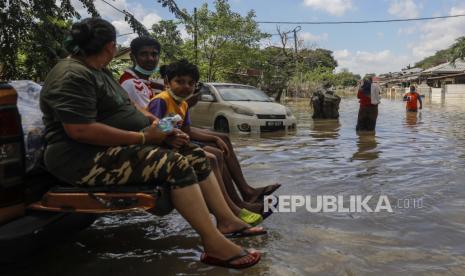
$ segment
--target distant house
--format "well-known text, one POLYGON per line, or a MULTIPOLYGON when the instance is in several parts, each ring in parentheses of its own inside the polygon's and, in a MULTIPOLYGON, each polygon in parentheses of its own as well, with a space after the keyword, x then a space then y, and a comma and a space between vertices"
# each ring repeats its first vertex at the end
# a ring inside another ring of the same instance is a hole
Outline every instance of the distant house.
POLYGON ((432 87, 438 87, 436 88, 442 87, 447 84, 465 84, 465 61, 461 60, 457 60, 453 63, 447 62, 424 70, 421 74, 422 78, 426 80, 428 85, 432 87))
POLYGON ((456 60, 455 63, 448 62, 423 70, 420 68, 414 68, 404 69, 400 72, 384 74, 380 75, 381 79, 381 84, 387 87, 406 87, 412 84, 419 84, 425 82, 431 87, 438 88, 442 87, 448 84, 465 84, 465 61, 461 60, 456 60))
POLYGON ((386 87, 398 87, 400 86, 405 87, 410 85, 413 83, 420 83, 420 77, 423 70, 424 69, 418 68, 405 68, 407 69, 403 69, 399 72, 396 72, 384 74, 380 75, 380 84, 385 86, 386 87))
POLYGON ((130 48, 120 48, 114 58, 116 60, 121 60, 130 62, 131 61, 130 54, 130 48))

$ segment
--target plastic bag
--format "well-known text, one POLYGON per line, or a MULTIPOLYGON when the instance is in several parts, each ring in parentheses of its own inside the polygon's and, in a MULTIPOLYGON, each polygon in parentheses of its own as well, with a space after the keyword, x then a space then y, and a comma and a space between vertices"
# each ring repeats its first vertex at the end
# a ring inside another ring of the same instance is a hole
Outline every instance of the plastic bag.
POLYGON ((16 81, 11 81, 10 84, 17 90, 18 98, 17 106, 20 114, 24 136, 26 160, 26 172, 30 172, 34 170, 37 170, 43 167, 43 155, 45 148, 45 138, 44 140, 45 127, 42 120, 42 113, 39 105, 40 93, 42 86, 30 80, 20 80, 16 81))

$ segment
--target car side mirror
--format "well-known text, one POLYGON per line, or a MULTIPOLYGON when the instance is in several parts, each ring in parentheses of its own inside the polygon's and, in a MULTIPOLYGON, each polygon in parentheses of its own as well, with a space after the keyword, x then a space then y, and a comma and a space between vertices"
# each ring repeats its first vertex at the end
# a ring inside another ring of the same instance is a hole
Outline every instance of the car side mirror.
POLYGON ((213 102, 215 101, 212 95, 201 95, 200 100, 200 101, 209 102, 213 102))

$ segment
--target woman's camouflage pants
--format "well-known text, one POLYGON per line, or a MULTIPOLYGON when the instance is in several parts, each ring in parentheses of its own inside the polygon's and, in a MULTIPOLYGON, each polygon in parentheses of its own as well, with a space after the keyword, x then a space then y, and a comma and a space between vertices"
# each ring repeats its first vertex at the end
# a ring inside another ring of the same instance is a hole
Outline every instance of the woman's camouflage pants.
POLYGON ((171 150, 166 148, 153 145, 142 145, 120 146, 110 147, 96 155, 93 163, 76 184, 86 186, 109 185, 150 185, 159 186, 168 184, 171 189, 194 184, 207 178, 211 171, 210 164, 202 149, 192 144, 189 144, 182 148, 177 150, 171 150))

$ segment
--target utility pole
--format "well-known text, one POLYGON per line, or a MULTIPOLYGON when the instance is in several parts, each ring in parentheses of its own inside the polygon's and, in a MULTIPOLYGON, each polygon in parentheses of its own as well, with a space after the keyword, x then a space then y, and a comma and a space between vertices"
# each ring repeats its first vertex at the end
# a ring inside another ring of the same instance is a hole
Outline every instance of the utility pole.
POLYGON ((198 32, 197 28, 197 8, 194 8, 194 62, 197 66, 198 64, 198 49, 197 32, 198 32))
MULTIPOLYGON (((295 68, 295 72, 297 78, 298 76, 298 55, 297 42, 298 44, 297 36, 297 32, 301 30, 301 26, 296 26, 292 31, 294 34, 294 46, 295 54, 294 52, 295 68)), ((299 76, 299 84, 300 86, 301 79, 299 76)))
POLYGON ((297 42, 298 44, 297 35, 297 31, 298 33, 301 29, 301 26, 299 26, 295 27, 292 31, 294 34, 294 43, 295 57, 296 63, 297 61, 297 51, 298 53, 297 45, 298 47, 297 42))

